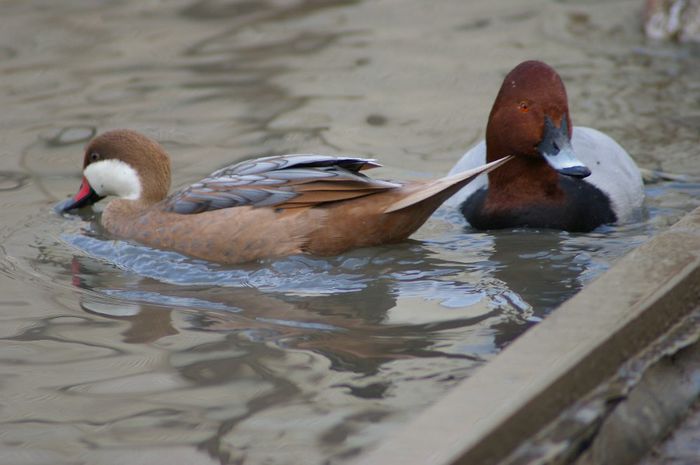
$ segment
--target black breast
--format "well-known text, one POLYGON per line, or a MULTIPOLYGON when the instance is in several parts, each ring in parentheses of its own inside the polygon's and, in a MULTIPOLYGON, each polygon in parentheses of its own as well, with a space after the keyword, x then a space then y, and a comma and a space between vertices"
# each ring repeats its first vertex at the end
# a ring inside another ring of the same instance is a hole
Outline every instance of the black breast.
POLYGON ((460 210, 471 225, 478 229, 500 229, 518 227, 556 229, 574 232, 588 232, 603 224, 616 223, 617 218, 612 208, 610 200, 601 190, 584 180, 559 175, 559 184, 565 195, 565 201, 558 204, 527 204, 517 205, 512 208, 489 212, 484 210, 484 205, 488 192, 486 187, 475 192, 461 205, 460 210))

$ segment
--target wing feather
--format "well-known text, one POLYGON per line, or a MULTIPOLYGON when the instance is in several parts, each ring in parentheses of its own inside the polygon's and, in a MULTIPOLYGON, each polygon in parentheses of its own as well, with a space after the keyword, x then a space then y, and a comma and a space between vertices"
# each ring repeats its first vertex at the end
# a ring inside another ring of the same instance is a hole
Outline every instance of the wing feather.
POLYGON ((380 166, 375 160, 362 158, 299 154, 263 158, 246 161, 218 170, 208 177, 173 194, 164 201, 164 210, 184 214, 192 214, 221 209, 247 205, 256 207, 275 206, 286 208, 311 207, 317 205, 360 197, 383 190, 392 189, 400 186, 400 184, 370 178, 359 171, 380 166))

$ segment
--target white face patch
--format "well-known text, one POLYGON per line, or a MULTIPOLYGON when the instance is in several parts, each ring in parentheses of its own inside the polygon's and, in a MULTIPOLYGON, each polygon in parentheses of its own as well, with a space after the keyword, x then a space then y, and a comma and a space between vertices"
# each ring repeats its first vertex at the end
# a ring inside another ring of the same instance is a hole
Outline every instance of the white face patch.
POLYGON ((103 196, 113 195, 121 198, 133 200, 140 198, 142 189, 140 178, 135 170, 129 165, 122 161, 114 159, 107 159, 90 164, 84 171, 84 175, 92 187, 98 195, 103 196))

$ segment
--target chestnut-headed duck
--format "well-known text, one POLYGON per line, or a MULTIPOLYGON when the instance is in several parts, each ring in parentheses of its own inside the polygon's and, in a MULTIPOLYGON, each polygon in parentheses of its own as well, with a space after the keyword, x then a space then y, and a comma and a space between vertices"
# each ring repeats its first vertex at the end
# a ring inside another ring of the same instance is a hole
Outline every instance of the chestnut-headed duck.
POLYGON ((169 158, 164 149, 154 140, 131 130, 116 130, 102 134, 91 141, 85 151, 82 183, 78 193, 54 207, 60 213, 92 204, 109 195, 118 196, 103 209, 101 222, 107 232, 117 238, 135 241, 151 247, 176 251, 189 256, 222 263, 237 264, 262 258, 304 253, 319 255, 336 255, 352 248, 371 246, 402 241, 416 231, 445 200, 479 175, 503 164, 507 158, 465 172, 435 180, 400 183, 370 178, 360 171, 379 166, 373 159, 302 154, 267 157, 246 161, 220 169, 209 176, 168 196, 171 179, 169 158))
POLYGON ((486 139, 468 151, 449 173, 453 175, 484 163, 495 161, 506 155, 515 157, 509 164, 470 184, 445 203, 459 209, 471 225, 478 229, 498 229, 516 227, 546 228, 580 232, 590 231, 601 225, 628 221, 640 212, 644 196, 642 177, 637 166, 624 149, 610 137, 592 128, 572 126, 565 87, 558 73, 547 64, 537 61, 526 61, 514 68, 505 78, 490 113, 486 130, 486 139))

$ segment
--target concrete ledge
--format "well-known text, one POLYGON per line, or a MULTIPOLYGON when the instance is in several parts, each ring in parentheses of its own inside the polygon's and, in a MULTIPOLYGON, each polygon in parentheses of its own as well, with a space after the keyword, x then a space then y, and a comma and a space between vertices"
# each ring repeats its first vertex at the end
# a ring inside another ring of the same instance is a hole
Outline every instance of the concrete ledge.
POLYGON ((386 440, 375 450, 360 458, 356 463, 364 465, 395 464, 409 465, 494 464, 508 456, 521 442, 535 434, 563 411, 607 379, 628 360, 665 333, 693 310, 700 300, 700 207, 667 231, 653 238, 623 258, 612 268, 559 308, 543 322, 527 332, 504 351, 399 432, 386 440))
POLYGON ((686 347, 673 347, 674 343, 687 343, 688 339, 676 335, 663 338, 661 353, 656 353, 661 356, 645 369, 633 387, 612 402, 613 406, 596 420, 595 432, 587 437, 585 447, 578 447, 576 460, 568 460, 562 463, 573 463, 577 465, 631 465, 636 464, 687 415, 689 410, 700 394, 700 346, 697 342, 697 337, 700 332, 700 312, 696 310, 693 315, 682 323, 683 327, 676 330, 691 330, 696 342, 686 347))

